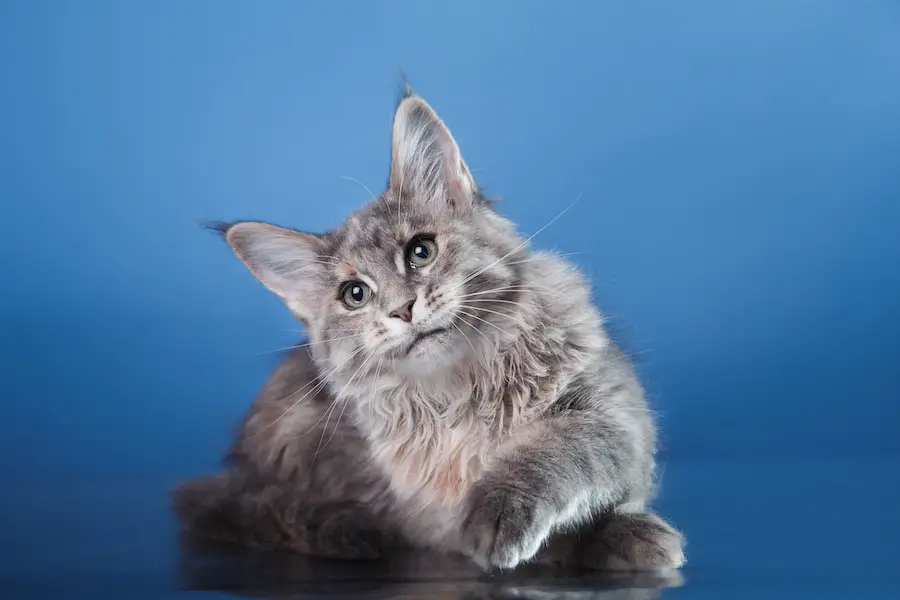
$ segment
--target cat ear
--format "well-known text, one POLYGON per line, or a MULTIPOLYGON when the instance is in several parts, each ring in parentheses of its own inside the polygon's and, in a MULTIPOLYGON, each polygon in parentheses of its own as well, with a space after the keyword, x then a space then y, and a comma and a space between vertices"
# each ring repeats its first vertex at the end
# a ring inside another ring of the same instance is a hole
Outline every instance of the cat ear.
POLYGON ((255 276, 270 290, 284 299, 290 308, 303 320, 308 320, 312 314, 323 275, 323 254, 326 250, 323 236, 288 229, 260 222, 245 221, 217 227, 236 254, 255 276))
POLYGON ((401 198, 407 197, 430 203, 442 203, 452 209, 465 210, 472 207, 477 189, 477 185, 463 160, 458 147, 449 130, 430 106, 420 97, 408 92, 398 106, 394 116, 392 140, 392 159, 389 186, 401 198))

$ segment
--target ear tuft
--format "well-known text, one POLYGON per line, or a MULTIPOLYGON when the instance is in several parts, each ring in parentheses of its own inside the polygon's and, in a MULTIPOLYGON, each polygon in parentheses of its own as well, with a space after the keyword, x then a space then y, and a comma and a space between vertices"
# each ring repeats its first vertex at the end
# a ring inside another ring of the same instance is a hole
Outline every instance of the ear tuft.
POLYGON ((200 223, 201 227, 221 236, 224 239, 231 224, 227 222, 221 221, 204 221, 200 223))
POLYGON ((405 72, 401 68, 399 75, 400 82, 399 83, 400 97, 397 104, 408 97, 416 95, 408 78, 405 72))

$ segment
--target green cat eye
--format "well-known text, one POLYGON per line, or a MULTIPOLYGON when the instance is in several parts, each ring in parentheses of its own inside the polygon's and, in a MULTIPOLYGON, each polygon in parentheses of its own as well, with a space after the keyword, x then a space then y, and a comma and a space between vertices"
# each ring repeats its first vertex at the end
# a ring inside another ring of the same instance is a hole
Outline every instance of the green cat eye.
POLYGON ((365 305, 371 299, 371 290, 369 286, 363 282, 354 280, 344 283, 341 288, 340 297, 345 306, 350 309, 357 309, 365 305))
POLYGON ((419 235, 412 238, 406 246, 406 259, 411 267, 418 268, 426 266, 434 260, 437 254, 438 249, 434 238, 430 236, 419 235))

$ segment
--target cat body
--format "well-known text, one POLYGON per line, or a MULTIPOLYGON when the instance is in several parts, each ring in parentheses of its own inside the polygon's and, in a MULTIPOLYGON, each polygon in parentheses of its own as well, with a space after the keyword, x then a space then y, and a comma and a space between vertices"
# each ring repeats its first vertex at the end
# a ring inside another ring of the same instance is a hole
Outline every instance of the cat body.
POLYGON ((682 535, 646 509, 654 490, 655 427, 630 362, 605 333, 602 318, 578 269, 553 253, 535 252, 479 191, 448 129, 423 99, 409 92, 401 101, 394 118, 391 172, 387 189, 332 232, 316 235, 256 222, 240 222, 220 227, 227 241, 248 267, 306 326, 311 344, 292 350, 258 394, 229 453, 225 472, 184 484, 175 491, 175 507, 187 531, 195 535, 329 556, 374 556, 400 546, 463 553, 484 568, 508 568, 533 560, 609 569, 669 569, 683 564, 682 535))

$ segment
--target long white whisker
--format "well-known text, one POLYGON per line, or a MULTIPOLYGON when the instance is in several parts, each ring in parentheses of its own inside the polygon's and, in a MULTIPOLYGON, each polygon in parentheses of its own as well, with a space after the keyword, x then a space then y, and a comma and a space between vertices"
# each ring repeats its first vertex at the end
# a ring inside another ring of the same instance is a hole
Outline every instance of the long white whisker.
POLYGON ((579 252, 572 252, 570 253, 560 253, 562 254, 555 253, 551 255, 547 256, 532 256, 526 259, 503 263, 507 266, 521 264, 542 260, 552 260, 553 258, 562 257, 572 256, 582 254, 579 252))
POLYGON ((528 283, 510 283, 487 290, 483 290, 479 293, 489 293, 498 291, 522 289, 543 289, 553 291, 557 291, 553 288, 537 283, 532 282, 528 283))
POLYGON ((483 292, 488 292, 519 288, 536 289, 545 289, 552 290, 555 289, 535 282, 524 283, 526 282, 516 283, 511 282, 488 290, 483 290, 483 292))
POLYGON ((535 237, 550 226, 560 218, 573 206, 580 200, 580 194, 576 199, 545 225, 505 255, 504 256, 478 271, 464 280, 458 287, 460 287, 499 263, 504 259, 528 245, 529 242, 535 237))
MULTIPOLYGON (((470 303, 501 303, 508 304, 516 306, 522 306, 521 302, 489 298, 491 299, 485 299, 473 298, 461 303, 464 306, 470 303)), ((468 307, 474 309, 479 307, 472 306, 468 307)))
MULTIPOLYGON (((347 407, 350 403, 349 396, 342 399, 343 406, 339 414, 335 425, 328 439, 324 443, 323 447, 328 445, 336 433, 338 429, 344 413, 347 407)), ((323 431, 323 437, 326 429, 327 431, 327 423, 326 427, 323 431)), ((315 455, 313 460, 315 460, 315 455)))
POLYGON ((284 347, 266 351, 259 353, 259 355, 262 355, 287 351, 331 342, 361 337, 364 334, 357 334, 348 336, 333 338, 326 340, 322 340, 284 347))
POLYGON ((477 359, 478 353, 471 341, 462 330, 455 322, 451 321, 451 325, 461 334, 473 350, 473 354, 477 359))
MULTIPOLYGON (((360 185, 369 195, 370 198, 375 198, 376 194, 367 186, 359 180, 355 178, 348 176, 342 176, 342 178, 356 183, 360 185)), ((378 223, 378 227, 385 236, 390 237, 390 233, 386 227, 382 223, 378 223)))
POLYGON ((374 198, 376 195, 363 183, 359 180, 355 178, 348 176, 340 176, 344 179, 354 182, 358 184, 369 194, 370 198, 374 198))
MULTIPOLYGON (((469 337, 465 333, 455 322, 451 321, 451 325, 460 333, 470 346, 473 351, 473 357, 477 363, 484 367, 484 363, 483 359, 478 352, 469 337)), ((482 332, 467 322, 463 321, 466 325, 468 325, 476 331, 480 333, 482 332)), ((488 341, 490 344, 490 340, 485 336, 484 336, 488 341)))
MULTIPOLYGON (((380 374, 380 372, 384 362, 384 355, 379 360, 373 379, 373 381, 377 387, 377 385, 380 374)), ((370 419, 375 418, 372 412, 373 408, 373 402, 369 402, 368 406, 370 414, 370 419)), ((376 387, 376 392, 380 389, 376 387)))
MULTIPOLYGON (((376 352, 374 349, 361 363, 357 369, 349 379, 341 391, 336 397, 336 402, 343 401, 344 405, 341 411, 337 422, 334 429, 325 444, 331 440, 336 432, 345 409, 348 403, 348 397, 343 396, 349 387, 354 379, 371 359, 374 358, 376 352)), ((323 427, 322 435, 312 461, 314 463, 317 456, 323 446, 323 442, 325 434, 328 428, 328 422, 327 420, 324 429, 323 427)))
POLYGON ((308 387, 318 379, 319 381, 313 388, 292 404, 280 415, 269 424, 251 435, 244 438, 244 441, 254 438, 275 425, 301 402, 310 395, 325 385, 328 377, 346 364, 350 360, 365 348, 361 346, 356 350, 343 362, 329 371, 312 379, 303 386, 288 396, 281 400, 288 400, 308 387))
POLYGON ((336 397, 330 404, 328 408, 313 426, 301 435, 304 436, 310 433, 325 419, 325 423, 323 427, 322 435, 310 464, 311 469, 313 466, 318 453, 321 447, 322 441, 324 434, 328 427, 328 423, 330 422, 330 417, 341 398, 336 397))
POLYGON ((508 313, 504 313, 488 309, 481 307, 470 306, 464 303, 461 304, 462 307, 476 311, 480 311, 488 313, 494 314, 515 320, 521 322, 520 317, 512 315, 508 313))
POLYGON ((397 214, 396 219, 398 227, 400 222, 400 217, 402 201, 402 194, 405 175, 405 170, 401 168, 400 181, 399 189, 398 193, 397 210, 397 214))
MULTIPOLYGON (((340 413, 335 426, 331 434, 325 444, 326 446, 331 441, 337 430, 347 405, 349 404, 348 399, 350 397, 344 397, 342 394, 337 397, 342 401, 344 405, 340 413)), ((357 372, 365 366, 374 356, 375 352, 373 351, 361 364, 357 372)), ((353 378, 352 376, 349 382, 348 380, 348 387, 353 378)), ((325 428, 327 430, 327 423, 325 428)), ((324 429, 323 434, 324 436, 324 429)))
POLYGON ((511 336, 513 335, 501 328, 495 324, 482 318, 478 316, 467 312, 461 309, 458 309, 461 313, 485 323, 495 328, 505 335, 511 336))
POLYGON ((501 292, 512 292, 519 291, 545 295, 558 298, 563 297, 559 294, 548 291, 542 291, 530 285, 517 285, 513 286, 506 286, 498 288, 465 294, 457 296, 459 299, 490 294, 495 294, 501 292))
MULTIPOLYGON (((335 398, 329 405, 329 407, 323 414, 312 426, 302 433, 297 436, 302 437, 307 435, 315 430, 318 425, 320 425, 325 418, 330 415, 332 410, 336 405, 339 399, 335 398)), ((323 380, 316 386, 320 389, 327 384, 327 380, 323 380)))
MULTIPOLYGON (((340 400, 340 396, 336 396, 324 413, 311 427, 301 434, 298 435, 301 437, 307 435, 313 431, 327 416, 330 421, 330 415, 333 409, 340 400)), ((352 354, 340 365, 334 369, 333 369, 327 374, 330 374, 347 363, 363 349, 361 348, 352 354)), ((327 379, 322 379, 313 390, 320 389, 327 384, 327 379)), ((326 422, 326 429, 327 427, 327 421, 326 422)))
MULTIPOLYGON (((466 320, 461 318, 461 322, 468 326, 481 335, 490 344, 495 343, 483 332, 474 325, 466 320)), ((462 311, 458 311, 466 315, 469 314, 462 311)))

